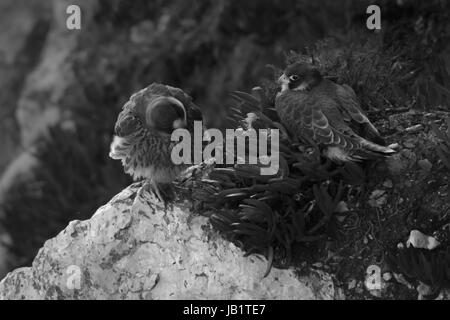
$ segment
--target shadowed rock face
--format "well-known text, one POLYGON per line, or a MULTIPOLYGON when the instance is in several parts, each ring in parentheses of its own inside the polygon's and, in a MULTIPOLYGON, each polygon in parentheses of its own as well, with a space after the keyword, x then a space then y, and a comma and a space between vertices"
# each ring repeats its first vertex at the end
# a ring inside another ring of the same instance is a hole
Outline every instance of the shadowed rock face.
POLYGON ((7 165, 21 151, 20 127, 15 116, 21 91, 29 74, 39 61, 40 53, 45 42, 50 23, 50 15, 51 3, 33 0, 29 1, 23 0, 3 0, 0 4, 0 123, 0 143, 2 150, 0 157, 0 175, 7 165))
MULTIPOLYGON (((69 122, 70 112, 63 108, 67 104, 66 96, 71 101, 83 101, 83 97, 77 89, 69 59, 79 37, 79 33, 71 33, 65 26, 66 9, 70 1, 15 1, 6 0, 0 3, 0 63, 0 143, 2 150, 0 157, 0 205, 3 204, 3 197, 13 184, 22 178, 28 179, 37 162, 31 152, 38 141, 42 140, 42 136, 50 126, 61 121, 69 122)), ((17 263, 17 258, 0 242, 0 276, 4 276, 9 269, 17 263)), ((7 239, 5 243, 12 244, 7 230, 0 224, 0 238, 7 239)), ((95 2, 91 1, 90 7, 85 0, 80 3, 88 9, 95 6, 95 2)), ((4 216, 3 208, 0 208, 0 218, 4 216)))
MULTIPOLYGON (((30 153, 22 153, 22 146, 20 138, 21 129, 16 117, 20 94, 24 86, 28 75, 39 62, 40 53, 44 45, 49 28, 51 3, 49 1, 3 0, 0 4, 0 144, 2 152, 0 154, 0 204, 5 189, 9 186, 12 177, 16 178, 19 171, 26 167, 27 172, 30 167, 30 153)), ((10 244, 10 237, 0 224, 0 277, 4 276, 9 269, 12 262, 9 251, 4 244, 10 244)), ((0 218, 4 217, 0 208, 0 218)))
POLYGON ((137 197, 137 187, 130 186, 97 211, 88 221, 73 221, 56 237, 47 241, 36 257, 31 267, 17 269, 6 276, 0 284, 0 299, 327 299, 340 298, 341 294, 336 290, 331 277, 324 273, 315 273, 305 277, 297 277, 293 269, 283 270, 273 269, 267 277, 263 278, 267 264, 266 259, 255 256, 244 257, 241 250, 212 231, 206 217, 191 214, 187 208, 188 203, 179 203, 165 211, 150 194, 146 193, 141 197, 137 197))

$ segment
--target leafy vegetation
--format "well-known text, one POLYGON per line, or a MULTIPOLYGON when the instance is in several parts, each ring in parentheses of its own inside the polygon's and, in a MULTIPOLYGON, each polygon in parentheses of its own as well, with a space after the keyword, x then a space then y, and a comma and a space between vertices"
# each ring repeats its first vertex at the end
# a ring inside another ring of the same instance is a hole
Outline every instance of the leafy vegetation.
POLYGON ((422 249, 416 249, 412 247, 397 250, 392 252, 388 255, 388 260, 394 271, 404 275, 409 279, 413 281, 418 280, 430 286, 433 293, 438 293, 444 287, 448 287, 450 284, 450 248, 448 247, 442 250, 431 251, 422 249))
MULTIPOLYGON (((361 192, 372 177, 365 174, 365 169, 355 165, 342 167, 328 163, 313 150, 309 153, 285 137, 281 146, 282 162, 285 166, 277 177, 263 177, 259 175, 259 166, 252 166, 213 169, 209 176, 208 187, 198 188, 202 194, 201 201, 208 203, 205 209, 215 227, 249 253, 263 253, 271 265, 275 252, 282 251, 278 258, 285 264, 291 261, 293 244, 326 240, 334 220, 330 217, 336 212, 339 200, 347 200, 346 196, 353 186, 362 186, 361 192)), ((313 48, 301 53, 292 52, 286 56, 286 64, 298 61, 313 63, 329 78, 336 82, 349 84, 355 89, 363 107, 375 121, 391 114, 406 112, 415 108, 430 110, 440 103, 447 103, 449 79, 445 64, 435 65, 440 58, 426 45, 432 40, 435 48, 444 38, 429 40, 434 34, 428 30, 426 36, 419 31, 416 39, 428 38, 416 46, 414 51, 403 42, 394 43, 392 38, 365 39, 361 34, 353 34, 343 39, 328 39, 317 43, 313 48)), ((399 272, 409 264, 405 261, 416 259, 413 270, 403 270, 412 278, 425 279, 424 283, 440 288, 449 284, 440 274, 449 265, 445 255, 416 255, 407 250, 395 258, 391 255, 385 259, 399 272)), ((253 126, 260 128, 282 128, 273 112, 274 94, 276 86, 269 78, 261 83, 263 90, 259 89, 254 96, 260 96, 258 105, 254 97, 240 93, 236 108, 255 113, 262 122, 253 126)), ((442 141, 436 151, 444 163, 448 162, 448 132, 443 133, 432 124, 433 129, 442 141)), ((389 240, 377 239, 382 251, 391 246, 392 236, 389 240)), ((275 80, 282 71, 272 66, 275 80)), ((368 218, 361 217, 369 224, 374 227, 368 218)), ((299 250, 309 250, 304 247, 299 250)))
MULTIPOLYGON (((237 164, 233 166, 219 166, 211 169, 206 180, 203 176, 199 179, 184 181, 184 187, 193 191, 193 198, 201 202, 204 214, 210 217, 212 225, 227 237, 245 250, 247 254, 254 253, 264 254, 271 264, 274 258, 274 252, 278 252, 278 264, 287 264, 291 263, 293 245, 297 243, 305 243, 317 241, 325 238, 325 231, 346 189, 344 182, 360 184, 364 179, 363 170, 356 165, 337 166, 322 158, 317 147, 308 150, 293 141, 284 133, 280 142, 280 171, 273 175, 261 175, 262 164, 237 164)), ((287 132, 278 121, 276 114, 270 112, 274 107, 263 103, 271 100, 263 94, 264 90, 258 90, 260 99, 238 91, 232 94, 235 103, 230 109, 256 114, 255 122, 247 123, 243 121, 242 126, 246 129, 253 128, 278 129, 282 132, 287 132)))

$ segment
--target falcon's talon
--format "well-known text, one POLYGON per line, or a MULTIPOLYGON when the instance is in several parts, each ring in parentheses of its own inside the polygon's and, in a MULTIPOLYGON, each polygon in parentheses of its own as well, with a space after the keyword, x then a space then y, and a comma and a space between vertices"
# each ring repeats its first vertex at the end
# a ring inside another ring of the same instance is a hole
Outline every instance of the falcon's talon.
POLYGON ((142 187, 144 190, 154 194, 159 201, 163 203, 166 208, 167 208, 167 204, 173 201, 175 197, 173 189, 173 186, 170 184, 164 184, 158 183, 152 180, 150 181, 149 181, 142 187))

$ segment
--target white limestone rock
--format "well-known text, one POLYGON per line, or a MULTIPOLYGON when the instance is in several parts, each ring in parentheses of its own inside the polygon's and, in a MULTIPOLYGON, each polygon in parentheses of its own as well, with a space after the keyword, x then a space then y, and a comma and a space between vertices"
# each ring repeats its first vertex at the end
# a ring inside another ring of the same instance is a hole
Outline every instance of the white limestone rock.
POLYGON ((73 221, 56 237, 47 241, 36 257, 31 267, 18 269, 10 273, 0 283, 0 299, 331 299, 342 298, 342 292, 335 287, 331 276, 322 272, 312 273, 308 276, 298 277, 293 269, 281 270, 273 268, 267 278, 263 277, 267 264, 266 259, 256 256, 244 257, 241 250, 212 230, 207 218, 190 212, 187 207, 190 203, 178 203, 166 210, 148 192, 137 198, 137 186, 130 186, 112 199, 109 203, 98 209, 91 219, 84 221, 73 221))

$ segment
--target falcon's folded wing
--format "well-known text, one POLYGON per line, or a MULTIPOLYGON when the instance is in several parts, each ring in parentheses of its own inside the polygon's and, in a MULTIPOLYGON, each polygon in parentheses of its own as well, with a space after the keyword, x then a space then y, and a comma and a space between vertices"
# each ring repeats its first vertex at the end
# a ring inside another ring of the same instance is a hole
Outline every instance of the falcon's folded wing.
POLYGON ((351 87, 345 84, 343 85, 335 85, 336 89, 336 93, 339 104, 339 108, 345 120, 349 122, 354 121, 362 126, 361 135, 372 141, 377 143, 384 144, 384 140, 381 136, 376 128, 370 121, 360 107, 358 100, 355 93, 351 87))
POLYGON ((313 99, 305 102, 304 108, 298 109, 294 112, 294 117, 300 120, 299 130, 302 137, 317 144, 338 146, 350 152, 351 151, 361 148, 361 145, 358 140, 357 136, 345 122, 337 107, 336 103, 332 99, 325 98, 313 99))

